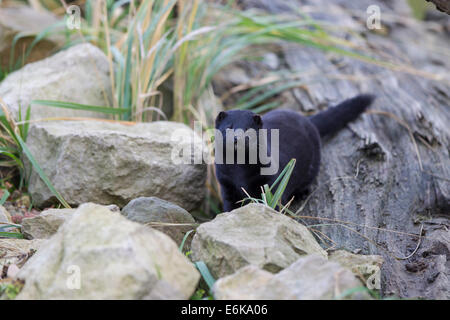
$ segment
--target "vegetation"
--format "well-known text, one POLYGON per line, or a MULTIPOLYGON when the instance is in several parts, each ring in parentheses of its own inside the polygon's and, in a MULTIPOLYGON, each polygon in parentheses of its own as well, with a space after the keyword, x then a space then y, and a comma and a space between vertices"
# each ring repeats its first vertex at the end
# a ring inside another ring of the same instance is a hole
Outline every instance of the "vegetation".
POLYGON ((244 190, 243 190, 247 195, 249 197, 241 201, 243 203, 249 200, 254 203, 261 203, 273 209, 279 209, 280 212, 283 213, 288 209, 290 202, 294 199, 291 199, 288 203, 283 205, 281 202, 281 199, 288 183, 291 175, 295 166, 296 160, 292 159, 285 167, 273 184, 269 187, 268 185, 264 185, 262 188, 261 199, 253 198, 244 190))
MULTIPOLYGON (((353 50, 352 43, 332 36, 326 31, 329 26, 322 26, 304 15, 299 19, 234 10, 231 5, 214 5, 200 0, 188 1, 167 0, 159 1, 88 1, 83 2, 83 16, 80 30, 62 29, 60 23, 38 34, 19 61, 24 61, 35 45, 41 40, 55 33, 63 33, 67 40, 65 47, 88 41, 97 45, 105 52, 109 60, 113 93, 113 100, 111 106, 90 106, 62 101, 35 101, 31 103, 63 108, 80 109, 110 114, 114 119, 140 122, 156 120, 161 118, 184 122, 189 125, 195 120, 201 121, 205 129, 210 128, 215 111, 202 104, 201 99, 204 94, 212 91, 211 83, 214 75, 224 67, 236 60, 257 58, 249 47, 283 41, 290 41, 368 61, 374 61, 369 56, 353 50), (168 95, 172 95, 173 107, 165 108, 163 99, 168 95)), ((4 161, 1 166, 8 166, 15 170, 4 181, 10 181, 13 176, 19 176, 19 189, 26 187, 26 176, 22 160, 24 155, 31 159, 24 143, 28 126, 27 118, 15 129, 6 111, 2 121, 4 132, 2 136, 4 161)), ((293 75, 277 77, 272 81, 250 88, 234 107, 261 112, 279 106, 269 98, 301 84, 293 75)), ((211 193, 206 210, 219 211, 217 186, 213 180, 209 182, 211 193)), ((30 5, 44 7, 61 14, 65 12, 51 1, 30 1, 30 5)), ((37 171, 64 207, 68 205, 51 185, 41 170, 37 171)), ((10 62, 10 71, 20 67, 20 62, 10 62)), ((12 50, 22 34, 14 38, 12 50)), ((36 169, 36 161, 30 161, 36 169)))
MULTIPOLYGON (((0 79, 10 72, 18 68, 38 42, 55 33, 62 34, 67 38, 64 48, 83 42, 91 42, 103 50, 108 57, 114 98, 109 106, 89 106, 63 101, 34 101, 33 104, 43 104, 54 107, 80 109, 110 114, 114 119, 139 122, 167 119, 192 125, 193 120, 201 121, 204 129, 211 128, 216 110, 202 102, 202 97, 213 91, 212 78, 224 67, 237 60, 258 58, 258 50, 248 50, 263 45, 287 41, 389 67, 396 67, 389 63, 376 60, 347 40, 333 36, 333 26, 314 21, 299 10, 297 17, 269 15, 254 11, 244 12, 234 9, 234 1, 228 1, 227 5, 214 4, 208 1, 154 0, 140 1, 85 0, 76 3, 81 5, 82 15, 80 29, 68 30, 62 22, 39 33, 21 58, 10 63, 10 70, 0 70, 0 79), (169 105, 163 99, 174 101, 169 105)), ((3 105, 3 113, 0 117, 2 132, 0 137, 1 165, 9 173, 3 176, 1 184, 11 180, 18 189, 26 189, 27 176, 23 166, 24 157, 28 157, 41 177, 64 206, 68 206, 33 160, 24 143, 28 128, 28 109, 23 121, 16 128, 3 105)), ((236 104, 227 106, 231 108, 251 109, 256 112, 264 112, 279 105, 271 98, 290 88, 301 86, 298 74, 281 75, 276 73, 272 78, 249 87, 239 94, 236 104)), ((217 186, 213 177, 208 183, 209 189, 208 202, 203 210, 207 213, 220 211, 217 186)), ((66 10, 60 0, 27 1, 30 6, 46 9, 63 16, 66 10)), ((265 186, 262 200, 272 207, 280 205, 278 193, 265 186)), ((13 40, 12 53, 17 41, 25 35, 18 34, 13 40)))
POLYGON ((10 300, 14 300, 15 298, 20 292, 23 286, 23 283, 17 281, 13 283, 0 283, 0 295, 3 298, 10 300))

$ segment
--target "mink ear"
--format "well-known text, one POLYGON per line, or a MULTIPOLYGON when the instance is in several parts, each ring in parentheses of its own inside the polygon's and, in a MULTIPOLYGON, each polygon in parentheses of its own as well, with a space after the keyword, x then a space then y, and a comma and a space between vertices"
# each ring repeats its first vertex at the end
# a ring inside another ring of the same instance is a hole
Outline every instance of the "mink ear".
POLYGON ((263 125, 262 124, 262 119, 260 115, 255 115, 254 114, 253 119, 256 125, 257 124, 259 126, 263 125))
POLYGON ((216 124, 220 123, 227 115, 228 114, 224 111, 221 111, 216 118, 216 124))

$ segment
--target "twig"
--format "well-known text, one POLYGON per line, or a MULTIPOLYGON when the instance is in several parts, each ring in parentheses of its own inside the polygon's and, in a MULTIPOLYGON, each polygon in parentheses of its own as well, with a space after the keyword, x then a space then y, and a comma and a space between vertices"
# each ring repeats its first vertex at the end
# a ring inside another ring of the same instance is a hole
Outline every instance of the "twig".
POLYGON ((421 226, 419 234, 420 234, 417 245, 415 249, 411 254, 406 257, 394 257, 398 260, 406 260, 410 258, 416 253, 420 246, 422 239, 423 224, 421 224, 421 226))

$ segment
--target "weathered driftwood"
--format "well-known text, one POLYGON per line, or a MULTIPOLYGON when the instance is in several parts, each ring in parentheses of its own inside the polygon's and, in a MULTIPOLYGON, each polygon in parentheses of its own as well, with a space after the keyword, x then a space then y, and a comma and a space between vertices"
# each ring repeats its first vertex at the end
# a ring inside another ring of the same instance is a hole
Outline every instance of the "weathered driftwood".
MULTIPOLYGON (((337 247, 368 254, 381 254, 386 259, 382 271, 382 291, 384 295, 392 294, 403 297, 450 298, 450 159, 450 81, 449 36, 435 23, 423 23, 406 17, 410 8, 400 1, 361 0, 357 1, 331 0, 290 1, 276 0, 244 0, 239 2, 243 9, 256 7, 270 12, 295 14, 293 8, 304 10, 317 19, 336 24, 336 30, 363 48, 370 48, 373 55, 382 60, 390 60, 409 66, 409 70, 394 70, 309 48, 291 44, 282 45, 277 53, 280 66, 304 75, 305 85, 282 95, 286 101, 285 106, 306 112, 319 110, 362 92, 370 92, 379 96, 371 111, 323 143, 321 170, 316 184, 311 187, 312 194, 299 214, 321 219, 301 218, 304 223, 323 225, 316 227, 334 241, 337 247), (383 32, 366 29, 367 7, 373 4, 380 6, 383 32), (358 36, 346 32, 341 26, 357 30, 358 36)), ((261 75, 261 68, 251 64, 239 64, 233 68, 244 68, 249 76, 261 75)), ((232 74, 232 67, 225 71, 232 74)))
POLYGON ((446 0, 428 0, 426 1, 431 2, 435 4, 438 9, 442 11, 448 13, 446 14, 450 14, 450 1, 446 0))

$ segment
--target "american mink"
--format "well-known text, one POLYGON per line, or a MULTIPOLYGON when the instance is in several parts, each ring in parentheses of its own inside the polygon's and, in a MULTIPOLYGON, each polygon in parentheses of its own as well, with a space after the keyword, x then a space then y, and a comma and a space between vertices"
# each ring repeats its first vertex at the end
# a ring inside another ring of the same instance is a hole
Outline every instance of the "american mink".
POLYGON ((305 194, 309 185, 318 174, 320 163, 320 153, 321 143, 320 138, 338 131, 348 123, 354 120, 369 107, 375 97, 365 94, 354 97, 324 111, 310 117, 306 117, 296 112, 288 110, 277 110, 271 111, 261 116, 247 110, 231 110, 219 113, 215 122, 215 127, 223 135, 218 137, 216 131, 216 139, 222 139, 223 147, 218 149, 223 151, 223 161, 218 160, 216 143, 216 175, 221 187, 224 211, 229 211, 240 206, 237 202, 248 197, 242 190, 243 187, 251 197, 261 198, 261 187, 267 183, 270 187, 291 159, 296 158, 296 163, 290 179, 281 199, 282 204, 286 204, 292 197, 299 198, 305 194), (226 131, 235 132, 238 128, 247 133, 253 130, 258 133, 263 129, 267 129, 267 141, 262 141, 258 134, 256 140, 247 136, 234 136, 234 147, 226 148, 226 131), (278 160, 278 165, 274 174, 261 174, 261 169, 267 168, 273 164, 276 146, 272 146, 271 129, 279 129, 278 160), (260 150, 261 146, 266 146, 267 151, 265 154, 270 156, 270 163, 265 162, 258 156, 256 162, 249 163, 249 153, 250 147, 259 146, 255 150, 260 150), (240 142, 245 148, 245 163, 237 163, 237 146, 240 142), (226 161, 227 152, 232 153, 233 163, 226 161))

